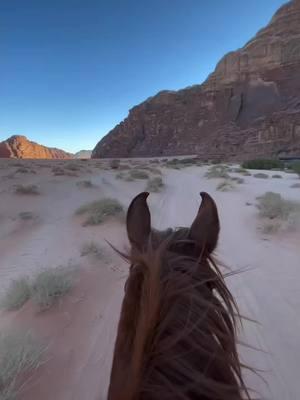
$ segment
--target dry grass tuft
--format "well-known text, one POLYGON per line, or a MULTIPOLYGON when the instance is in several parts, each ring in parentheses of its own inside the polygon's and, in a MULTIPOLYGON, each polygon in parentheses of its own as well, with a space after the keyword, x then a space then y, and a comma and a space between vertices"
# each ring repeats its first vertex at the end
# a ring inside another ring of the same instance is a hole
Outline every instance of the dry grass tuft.
POLYGON ((123 207, 118 200, 110 198, 103 198, 103 199, 89 203, 80 207, 76 212, 76 215, 86 215, 87 217, 84 223, 84 226, 91 225, 95 225, 103 223, 104 221, 111 217, 123 217, 124 213, 123 207))
POLYGON ((7 311, 11 311, 16 310, 22 307, 29 299, 31 294, 30 289, 30 284, 27 278, 22 277, 18 279, 12 280, 4 296, 1 301, 1 308, 7 311))
POLYGON ((146 187, 146 191, 158 193, 159 192, 161 192, 164 187, 164 183, 163 182, 162 177, 158 176, 150 179, 149 179, 146 187))
POLYGON ((55 268, 49 268, 45 269, 37 274, 32 284, 31 289, 31 297, 34 303, 36 303, 41 311, 45 310, 49 308, 60 298, 66 295, 72 288, 74 284, 74 269, 70 267, 59 267, 55 268))
POLYGON ((39 190, 37 186, 32 184, 33 185, 24 185, 20 184, 15 186, 15 192, 16 194, 25 195, 38 195, 40 194, 39 190))
POLYGON ((9 331, 0 335, 0 400, 16 400, 20 392, 21 388, 20 383, 18 383, 18 377, 23 374, 27 374, 37 369, 44 361, 46 347, 34 338, 30 332, 21 332, 9 331))

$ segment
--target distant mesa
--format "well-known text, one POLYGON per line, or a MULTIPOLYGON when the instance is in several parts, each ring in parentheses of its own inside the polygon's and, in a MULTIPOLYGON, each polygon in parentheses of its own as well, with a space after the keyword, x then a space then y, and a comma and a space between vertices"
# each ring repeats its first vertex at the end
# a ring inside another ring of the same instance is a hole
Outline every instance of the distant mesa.
POLYGON ((92 150, 82 150, 74 154, 74 157, 80 159, 89 159, 91 158, 92 150))
POLYGON ((272 157, 280 155, 285 157, 300 156, 300 0, 293 0, 281 7, 275 14, 270 23, 242 48, 223 57, 217 65, 215 70, 202 85, 197 85, 177 91, 163 91, 131 109, 127 118, 110 131, 96 146, 91 158, 159 156, 197 154, 203 159, 222 160, 237 160, 261 157, 272 157))
POLYGON ((36 143, 28 140, 25 136, 19 135, 14 135, 4 141, 0 142, 0 158, 8 158, 31 159, 69 159, 74 158, 74 155, 72 154, 56 148, 50 148, 36 143))

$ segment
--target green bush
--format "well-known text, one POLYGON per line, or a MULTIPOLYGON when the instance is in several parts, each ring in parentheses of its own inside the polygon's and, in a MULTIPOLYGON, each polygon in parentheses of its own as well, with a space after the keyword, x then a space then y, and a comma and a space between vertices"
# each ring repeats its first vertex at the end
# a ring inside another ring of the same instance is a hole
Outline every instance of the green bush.
POLYGON ((11 282, 1 302, 1 308, 8 311, 16 310, 22 307, 27 301, 30 297, 31 294, 30 289, 30 284, 27 278, 23 277, 12 281, 11 282))
POLYGON ((284 164, 282 161, 274 159, 256 159, 252 160, 246 161, 242 163, 242 167, 245 169, 250 169, 265 170, 280 169, 284 169, 284 164))
POLYGON ((299 175, 300 175, 300 161, 294 161, 296 162, 291 163, 288 168, 293 171, 299 175))
POLYGON ((95 225, 100 224, 106 220, 110 217, 115 216, 119 216, 119 217, 123 216, 124 211, 122 206, 118 200, 110 198, 103 198, 103 199, 89 203, 80 207, 76 212, 77 215, 86 215, 87 219, 85 220, 84 225, 95 225))

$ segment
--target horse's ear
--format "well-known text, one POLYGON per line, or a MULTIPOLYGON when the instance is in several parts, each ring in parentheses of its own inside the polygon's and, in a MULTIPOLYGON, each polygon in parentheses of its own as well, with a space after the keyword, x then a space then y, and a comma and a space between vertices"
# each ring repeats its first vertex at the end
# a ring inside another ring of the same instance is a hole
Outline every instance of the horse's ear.
POLYGON ((212 198, 209 194, 205 192, 200 193, 202 201, 196 217, 194 221, 191 226, 189 235, 191 239, 195 242, 197 248, 200 252, 203 251, 209 254, 215 250, 217 244, 220 228, 219 218, 216 204, 212 198))
POLYGON ((151 217, 149 209, 147 203, 148 192, 142 192, 133 199, 128 209, 127 214, 127 221, 126 219, 128 237, 131 244, 136 247, 140 250, 142 250, 148 242, 149 237, 151 230, 151 217))

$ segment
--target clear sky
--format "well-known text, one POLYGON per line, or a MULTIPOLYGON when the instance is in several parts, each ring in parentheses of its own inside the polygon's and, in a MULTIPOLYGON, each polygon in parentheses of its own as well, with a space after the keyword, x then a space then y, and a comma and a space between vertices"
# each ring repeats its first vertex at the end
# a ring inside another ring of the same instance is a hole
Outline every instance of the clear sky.
POLYGON ((268 23, 272 15, 284 1, 279 0, 57 0, 0 0, 0 141, 14 134, 22 134, 33 140, 45 145, 58 147, 73 152, 83 149, 92 149, 101 137, 127 116, 129 108, 164 89, 174 90, 202 82, 213 69, 223 55, 242 46, 261 28, 268 23))

